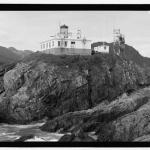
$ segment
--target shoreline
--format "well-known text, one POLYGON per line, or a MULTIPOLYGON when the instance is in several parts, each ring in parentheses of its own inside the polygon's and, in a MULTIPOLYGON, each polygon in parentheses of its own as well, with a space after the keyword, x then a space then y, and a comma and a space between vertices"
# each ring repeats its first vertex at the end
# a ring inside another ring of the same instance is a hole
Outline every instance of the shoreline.
POLYGON ((0 124, 0 141, 3 142, 9 141, 14 142, 17 140, 18 141, 20 139, 24 141, 22 142, 34 142, 39 141, 48 142, 53 141, 57 142, 64 134, 61 134, 57 132, 56 133, 52 133, 44 131, 43 132, 40 128, 45 122, 40 123, 38 122, 39 123, 25 125, 11 124, 3 124, 5 123, 0 124))

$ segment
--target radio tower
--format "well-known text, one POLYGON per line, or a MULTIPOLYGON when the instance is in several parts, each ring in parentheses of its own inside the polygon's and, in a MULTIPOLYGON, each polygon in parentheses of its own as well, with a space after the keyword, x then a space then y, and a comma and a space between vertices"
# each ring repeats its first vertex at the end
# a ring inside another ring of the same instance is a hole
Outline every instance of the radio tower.
POLYGON ((116 23, 116 19, 115 21, 116 18, 114 18, 113 27, 113 52, 117 55, 121 55, 122 53, 120 52, 123 52, 125 48, 125 39, 124 35, 120 33, 120 29, 118 28, 116 28, 114 27, 116 23))
POLYGON ((124 50, 125 46, 125 40, 124 35, 120 33, 120 29, 113 29, 113 50, 115 54, 120 55, 120 53, 124 50))

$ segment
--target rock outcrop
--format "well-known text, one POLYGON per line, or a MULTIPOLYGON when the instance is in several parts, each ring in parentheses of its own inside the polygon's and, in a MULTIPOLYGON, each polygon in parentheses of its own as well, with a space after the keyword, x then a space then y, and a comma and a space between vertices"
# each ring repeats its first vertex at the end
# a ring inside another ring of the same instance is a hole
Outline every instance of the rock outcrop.
MULTIPOLYGON (((48 122, 41 127, 42 130, 50 132, 63 132, 61 133, 71 132, 71 135, 66 135, 59 141, 96 141, 100 142, 107 141, 142 141, 149 140, 149 134, 150 128, 149 124, 150 112, 150 75, 149 60, 132 51, 132 55, 129 59, 117 56, 113 56, 108 54, 98 54, 91 56, 56 56, 38 53, 34 53, 25 58, 16 65, 0 68, 0 122, 27 124, 30 122, 39 120, 48 117, 48 122), (95 140, 89 136, 89 132, 94 132, 97 139, 95 140), (133 55, 138 56, 140 61, 132 59, 133 55)), ((126 46, 126 56, 128 56, 132 48, 126 46)))
MULTIPOLYGON (((82 91, 84 90, 84 86, 86 87, 87 82, 85 78, 82 73, 75 69, 66 68, 66 67, 62 68, 55 65, 49 65, 39 61, 36 65, 33 61, 28 63, 23 63, 17 64, 15 68, 7 72, 4 76, 4 84, 5 92, 1 96, 1 104, 3 104, 3 108, 7 109, 8 120, 18 123, 27 123, 32 121, 41 119, 45 116, 52 117, 57 116, 66 112, 73 111, 77 108, 77 109, 81 109, 86 108, 86 104, 85 100, 79 101, 80 105, 75 106, 74 100, 74 96, 78 91, 81 92, 79 88, 83 86, 82 91), (68 104, 68 99, 70 100, 68 104), (76 89, 76 93, 74 92, 76 89)), ((86 96, 86 93, 83 92, 82 94, 78 95, 77 102, 79 97, 80 100, 86 96)))
MULTIPOLYGON (((19 123, 26 123, 44 118, 46 115, 50 120, 58 116, 76 111, 86 110, 86 109, 97 106, 100 102, 105 102, 109 103, 114 100, 120 95, 126 92, 128 94, 136 90, 141 87, 148 86, 150 82, 149 73, 147 68, 143 68, 131 61, 124 60, 118 57, 119 56, 113 57, 103 54, 91 56, 56 56, 43 54, 39 53, 36 53, 29 56, 21 62, 17 64, 15 68, 5 73, 4 78, 4 90, 0 97, 0 112, 4 115, 0 115, 1 120, 6 120, 10 122, 19 123)), ((132 101, 130 106, 130 104, 122 108, 117 107, 114 111, 117 114, 111 113, 114 115, 121 115, 125 113, 126 109, 132 112, 132 101)), ((112 116, 107 115, 107 110, 105 115, 105 112, 102 118, 111 118, 112 116)), ((141 101, 139 99, 136 106, 140 105, 141 101)))
POLYGON ((70 134, 72 135, 68 134, 67 134, 63 136, 59 139, 59 142, 96 142, 96 140, 95 140, 91 137, 88 135, 84 133, 83 133, 79 135, 70 134))
POLYGON ((88 110, 80 111, 66 114, 49 121, 44 125, 43 125, 41 129, 45 131, 54 132, 59 130, 60 129, 64 132, 71 132, 75 134, 76 132, 76 134, 95 131, 97 136, 98 136, 98 142, 119 141, 133 141, 136 139, 135 141, 139 141, 144 139, 144 137, 141 136, 146 136, 150 131, 149 118, 150 120, 150 86, 149 88, 145 88, 136 92, 132 93, 129 97, 124 95, 109 104, 102 104, 98 106, 88 110), (137 139, 138 137, 142 137, 142 138, 137 139))
MULTIPOLYGON (((95 114, 95 120, 98 116, 100 122, 107 122, 127 113, 132 112, 142 105, 140 103, 144 103, 148 100, 145 96, 135 98, 134 103, 132 103, 132 99, 128 100, 124 105, 124 101, 114 102, 115 107, 111 106, 116 98, 124 93, 130 94, 137 89, 150 85, 150 71, 148 70, 148 66, 142 67, 130 60, 123 59, 118 56, 111 56, 107 54, 101 54, 90 56, 56 56, 38 53, 34 53, 25 58, 22 62, 18 63, 14 68, 6 72, 3 78, 4 82, 3 89, 0 96, 0 120, 15 123, 20 123, 24 124, 47 117, 51 120, 62 115, 71 116, 79 112, 80 117, 82 113, 87 117, 84 119, 79 119, 82 125, 91 114, 91 112, 95 114), (98 111, 103 101, 103 108, 101 113, 98 111)), ((52 125, 47 128, 55 128, 51 130, 62 128, 62 123, 58 123, 58 126, 52 125)), ((75 119, 67 123, 68 125, 66 129, 71 127, 78 119, 75 119)))
MULTIPOLYGON (((136 111, 130 114, 127 114, 127 115, 120 118, 119 118, 111 123, 110 124, 111 127, 113 127, 113 131, 112 129, 113 135, 111 141, 132 141, 138 137, 145 135, 147 135, 149 133, 150 129, 149 120, 150 122, 150 111, 149 106, 150 108, 150 102, 143 106, 139 109, 136 111)), ((100 135, 100 140, 102 139, 100 135)))

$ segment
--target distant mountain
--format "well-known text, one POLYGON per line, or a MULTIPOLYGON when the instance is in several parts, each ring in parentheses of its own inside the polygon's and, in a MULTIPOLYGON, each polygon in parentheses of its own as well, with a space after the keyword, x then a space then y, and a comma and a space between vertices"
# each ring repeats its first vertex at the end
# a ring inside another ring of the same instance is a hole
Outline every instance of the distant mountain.
POLYGON ((18 50, 13 47, 11 47, 7 48, 16 54, 18 54, 18 55, 22 57, 20 58, 23 58, 32 53, 34 52, 30 50, 18 50))
POLYGON ((1 46, 0 47, 0 66, 2 64, 6 64, 19 61, 20 60, 26 56, 32 53, 32 51, 26 50, 23 51, 19 50, 16 49, 12 47, 8 48, 1 46))

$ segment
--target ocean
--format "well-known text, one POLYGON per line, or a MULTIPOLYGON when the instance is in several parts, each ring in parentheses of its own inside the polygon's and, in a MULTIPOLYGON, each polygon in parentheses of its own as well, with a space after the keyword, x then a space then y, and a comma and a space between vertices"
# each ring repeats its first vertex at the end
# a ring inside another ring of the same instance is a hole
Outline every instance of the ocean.
POLYGON ((43 125, 45 122, 41 123, 34 123, 26 125, 11 124, 7 124, 1 123, 0 126, 0 140, 1 142, 10 141, 14 141, 18 139, 23 136, 28 136, 33 135, 33 138, 25 140, 25 142, 31 142, 29 141, 33 142, 38 141, 43 142, 41 141, 45 142, 50 141, 56 142, 55 141, 57 142, 64 134, 57 133, 53 133, 41 131, 39 127, 43 125))

